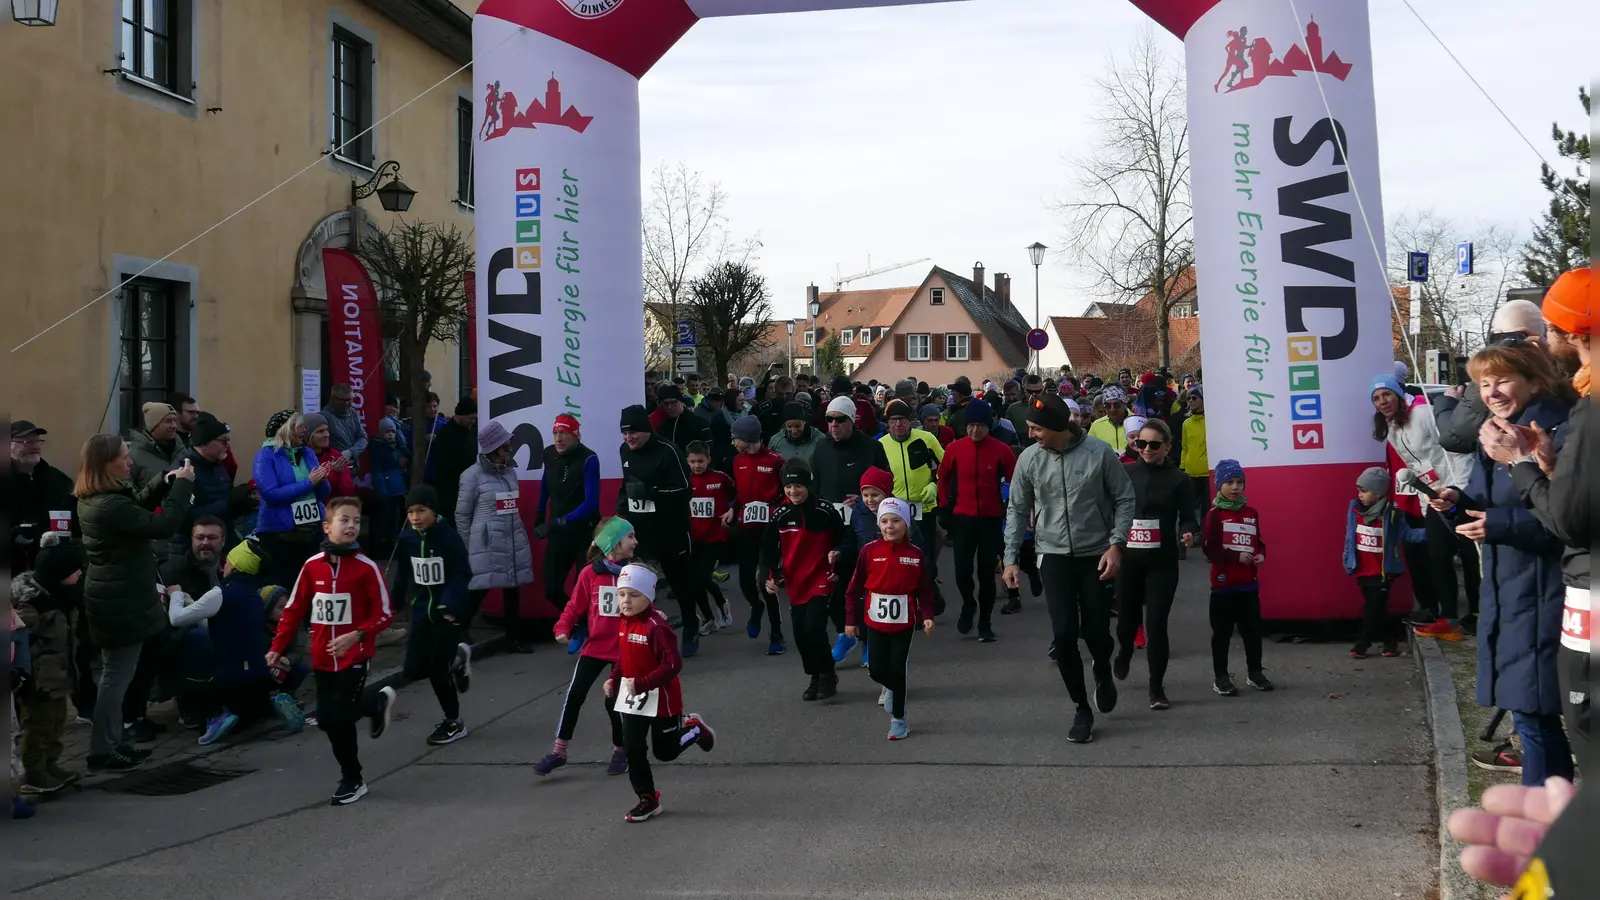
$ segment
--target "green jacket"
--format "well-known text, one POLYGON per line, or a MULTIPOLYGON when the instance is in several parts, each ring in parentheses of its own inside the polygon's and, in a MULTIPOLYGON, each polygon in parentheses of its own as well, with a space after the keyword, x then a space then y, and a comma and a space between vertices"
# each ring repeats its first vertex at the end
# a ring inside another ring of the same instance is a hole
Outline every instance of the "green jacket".
POLYGON ((1109 445, 1120 454, 1127 448, 1127 438, 1123 426, 1113 423, 1108 416, 1102 416, 1091 423, 1088 433, 1109 445))
POLYGON ((13 602, 28 633, 34 687, 40 697, 49 699, 64 698, 71 696, 74 682, 73 611, 62 607, 50 597, 30 571, 17 576, 11 583, 13 602))
POLYGON ((119 490, 94 495, 79 500, 79 519, 87 563, 83 580, 83 594, 91 635, 100 648, 113 649, 134 645, 160 634, 169 622, 158 593, 158 564, 150 541, 169 539, 183 523, 192 498, 192 482, 174 477, 170 485, 160 473, 140 489, 125 481, 119 490))
POLYGON ((938 501, 935 477, 944 455, 943 448, 935 436, 920 428, 913 428, 904 441, 897 440, 888 433, 878 440, 884 449, 894 481, 894 495, 909 502, 920 503, 929 508, 936 506, 938 501))

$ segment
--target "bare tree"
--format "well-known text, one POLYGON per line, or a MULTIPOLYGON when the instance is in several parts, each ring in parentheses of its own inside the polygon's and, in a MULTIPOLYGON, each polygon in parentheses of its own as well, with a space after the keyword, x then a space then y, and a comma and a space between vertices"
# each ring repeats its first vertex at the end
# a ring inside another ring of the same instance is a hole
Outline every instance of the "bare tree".
POLYGON ((768 342, 767 330, 772 320, 771 296, 764 278, 747 263, 726 261, 714 265, 690 283, 684 307, 684 315, 696 328, 698 340, 697 348, 711 364, 718 384, 726 383, 730 361, 746 351, 766 346, 768 342))
POLYGON ((423 375, 427 347, 433 342, 458 341, 470 305, 464 274, 475 265, 471 237, 452 225, 424 222, 399 222, 386 231, 370 235, 356 251, 375 287, 384 336, 397 343, 401 381, 412 411, 414 439, 419 446, 412 448, 411 481, 419 484, 425 475, 426 457, 422 444, 431 433, 432 423, 419 420, 427 406, 423 375))
POLYGON ((1411 284, 1413 302, 1410 314, 1422 316, 1421 331, 1415 347, 1419 360, 1427 349, 1443 350, 1452 357, 1469 355, 1482 345, 1491 320, 1508 287, 1520 280, 1518 269, 1522 238, 1509 228, 1492 222, 1462 226, 1430 210, 1404 212, 1393 217, 1387 228, 1389 278, 1393 284, 1407 284, 1409 252, 1428 252, 1430 260, 1430 280, 1411 284), (1474 243, 1474 275, 1457 275, 1456 245, 1464 240, 1474 243))
POLYGON ((1185 275, 1194 263, 1184 68, 1160 47, 1153 29, 1146 27, 1125 58, 1108 61, 1106 74, 1095 82, 1102 99, 1092 121, 1100 134, 1091 155, 1074 161, 1079 199, 1054 204, 1066 223, 1065 249, 1070 264, 1087 272, 1101 291, 1116 301, 1132 304, 1149 295, 1161 364, 1170 365, 1169 318, 1175 306, 1192 302, 1195 294, 1193 277, 1185 275))

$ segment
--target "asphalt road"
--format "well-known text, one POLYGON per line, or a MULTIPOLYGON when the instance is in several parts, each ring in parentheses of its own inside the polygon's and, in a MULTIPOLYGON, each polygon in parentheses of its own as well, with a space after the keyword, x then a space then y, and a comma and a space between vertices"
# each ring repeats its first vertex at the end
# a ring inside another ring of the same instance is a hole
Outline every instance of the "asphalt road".
POLYGON ((38 900, 234 898, 646 897, 965 898, 1421 898, 1433 889, 1437 856, 1423 697, 1410 659, 1350 661, 1342 644, 1267 644, 1266 667, 1281 689, 1228 699, 1210 693, 1203 562, 1189 561, 1173 618, 1174 658, 1167 678, 1171 711, 1147 711, 1142 653, 1114 714, 1099 717, 1094 743, 1066 743, 1072 713, 1057 672, 1045 658, 1050 628, 1041 602, 1025 597, 1023 614, 998 619, 999 643, 983 645, 955 634, 953 611, 913 647, 908 742, 886 742, 887 721, 864 670, 848 667, 833 702, 801 703, 804 680, 797 655, 769 659, 740 629, 706 638, 683 678, 686 701, 718 730, 718 749, 655 767, 666 813, 640 826, 621 821, 633 801, 626 779, 603 775, 610 742, 596 687, 572 745, 573 764, 542 780, 529 765, 547 750, 574 658, 548 645, 532 656, 488 659, 463 702, 471 736, 447 748, 428 748, 422 740, 439 716, 425 684, 405 688, 391 734, 361 746, 372 794, 351 808, 326 806, 338 774, 321 733, 252 742, 207 757, 206 764, 254 769, 252 774, 184 796, 155 798, 87 791, 46 805, 37 818, 0 829, 0 884, 38 900))

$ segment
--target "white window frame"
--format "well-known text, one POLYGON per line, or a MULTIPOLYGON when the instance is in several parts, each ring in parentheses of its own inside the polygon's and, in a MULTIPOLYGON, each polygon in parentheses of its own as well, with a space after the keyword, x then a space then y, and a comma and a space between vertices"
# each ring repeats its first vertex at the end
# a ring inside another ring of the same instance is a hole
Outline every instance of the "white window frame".
POLYGON ((876 329, 872 328, 863 328, 860 333, 860 345, 864 347, 872 345, 873 339, 873 335, 876 329))
POLYGON ((931 334, 906 334, 906 355, 907 361, 931 361, 931 334), (913 347, 920 341, 921 349, 920 356, 913 347))
POLYGON ((970 336, 966 333, 946 333, 945 338, 946 342, 945 357, 946 361, 968 361, 970 357, 970 336))
POLYGON ((803 340, 803 347, 811 347, 815 346, 815 337, 816 333, 815 329, 808 329, 804 331, 803 340))
POLYGON ((856 329, 843 329, 841 333, 841 346, 848 346, 854 343, 856 334, 856 329))
POLYGON ((929 299, 930 305, 945 305, 945 289, 941 287, 930 288, 930 295, 929 299))

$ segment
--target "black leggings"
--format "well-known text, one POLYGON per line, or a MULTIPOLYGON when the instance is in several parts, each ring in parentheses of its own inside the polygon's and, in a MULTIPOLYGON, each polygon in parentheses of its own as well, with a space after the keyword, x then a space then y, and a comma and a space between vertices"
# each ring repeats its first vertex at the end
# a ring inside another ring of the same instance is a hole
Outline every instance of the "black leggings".
POLYGON ((834 662, 828 638, 829 600, 827 596, 819 595, 802 604, 791 604, 790 608, 794 642, 802 661, 805 673, 812 676, 830 675, 834 674, 834 662))
POLYGON ((317 670, 314 674, 317 697, 318 727, 327 734, 335 758, 341 769, 341 776, 344 780, 358 782, 362 780, 362 770, 358 753, 357 724, 375 710, 365 693, 367 674, 367 664, 358 664, 336 672, 317 670))
POLYGON ((302 568, 308 559, 319 551, 321 534, 317 532, 296 531, 285 532, 258 533, 257 538, 271 558, 273 573, 279 585, 292 592, 302 568))
POLYGON ((1168 621, 1179 579, 1179 568, 1176 559, 1127 562, 1126 558, 1116 580, 1119 611, 1117 635, 1120 646, 1119 659, 1131 660, 1134 650, 1133 643, 1138 625, 1145 625, 1147 639, 1147 660, 1152 691, 1162 688, 1170 654, 1168 621))
POLYGON ((970 615, 975 604, 977 608, 979 625, 984 628, 990 625, 996 597, 995 568, 1003 550, 1004 519, 961 516, 950 516, 950 527, 954 548, 957 587, 962 597, 964 614, 970 615), (976 578, 976 602, 974 598, 974 582, 976 578))
POLYGON ((865 624, 859 629, 869 654, 869 677, 892 692, 891 715, 899 720, 905 718, 905 699, 908 670, 909 651, 915 631, 915 627, 895 632, 883 632, 865 624))
MULTIPOLYGON (((588 656, 580 656, 569 684, 558 727, 557 739, 568 740, 572 738, 581 709, 594 682, 614 664, 610 661, 588 656)), ((614 698, 603 697, 605 709, 611 725, 613 747, 624 747, 624 739, 622 722, 614 707, 614 698)))
POLYGON ((428 679, 445 718, 450 720, 459 719, 459 699, 451 675, 457 655, 461 629, 456 623, 425 620, 413 622, 409 633, 404 663, 404 675, 411 680, 428 679))
POLYGON ((562 610, 568 600, 567 579, 574 567, 584 565, 586 553, 592 534, 592 521, 553 526, 546 543, 544 561, 544 596, 553 609, 562 610))
MULTIPOLYGON (((1030 538, 1022 541, 1019 547, 1017 562, 1019 570, 1024 574, 1030 576, 1037 576, 1039 572, 1034 540, 1030 538)), ((1016 600, 1020 599, 1020 582, 1018 588, 1007 588, 1008 599, 1016 600)))
MULTIPOLYGON (((853 575, 859 556, 859 549, 842 552, 834 568, 836 579, 830 594, 827 599, 828 617, 832 622, 836 633, 842 635, 845 627, 845 592, 853 575)), ((865 514, 864 506, 858 507, 857 514, 865 514)))
POLYGON ((726 605, 727 601, 713 575, 725 549, 725 544, 719 543, 700 542, 695 544, 692 553, 692 561, 696 577, 702 589, 698 599, 700 614, 710 621, 716 622, 716 610, 726 605), (717 607, 712 606, 713 601, 717 607))
MULTIPOLYGON (((512 641, 520 641, 524 639, 520 610, 519 587, 492 588, 468 590, 468 610, 465 625, 470 628, 471 623, 476 619, 483 602, 489 593, 496 590, 501 591, 502 607, 502 625, 508 639, 512 641)), ((565 599, 557 608, 563 608, 565 599)))
POLYGON ((1417 597, 1417 606, 1443 618, 1452 619, 1458 616, 1458 586, 1453 562, 1457 552, 1456 536, 1449 521, 1437 511, 1427 508, 1423 517, 1407 516, 1408 523, 1413 527, 1424 527, 1428 539, 1424 545, 1407 545, 1407 559, 1417 597))
POLYGON ((1111 677, 1110 662, 1114 647, 1110 632, 1107 595, 1098 573, 1099 556, 1070 556, 1046 554, 1041 557, 1040 568, 1055 641, 1057 665, 1070 697, 1079 710, 1089 710, 1088 697, 1078 642, 1081 637, 1090 651, 1095 678, 1101 682, 1111 677))
POLYGON ((654 794, 655 786, 649 760, 647 742, 652 744, 655 757, 664 763, 673 760, 699 737, 699 727, 684 729, 681 716, 667 716, 652 718, 627 714, 624 721, 624 747, 629 765, 628 774, 634 792, 641 794, 654 794))
POLYGON ((1229 673, 1228 663, 1229 649, 1233 633, 1236 627, 1244 647, 1248 674, 1252 674, 1262 669, 1262 632, 1259 590, 1252 590, 1222 593, 1213 592, 1210 597, 1209 615, 1212 629, 1212 651, 1215 676, 1223 676, 1229 673))
POLYGON ((677 601, 682 620, 679 632, 683 641, 690 644, 698 641, 699 617, 698 607, 703 601, 704 588, 697 575, 688 549, 674 554, 651 557, 646 560, 652 562, 664 575, 677 601))
POLYGON ((750 620, 758 622, 764 605, 769 620, 771 631, 771 641, 782 641, 783 635, 781 611, 777 595, 767 593, 764 585, 758 585, 757 575, 762 530, 740 528, 735 530, 733 537, 735 555, 739 566, 741 591, 751 606, 750 620))
POLYGON ((1396 648, 1399 630, 1397 621, 1387 612, 1393 582, 1382 576, 1361 576, 1356 580, 1363 596, 1363 621, 1361 638, 1354 647, 1364 652, 1374 643, 1382 643, 1386 649, 1396 648))

